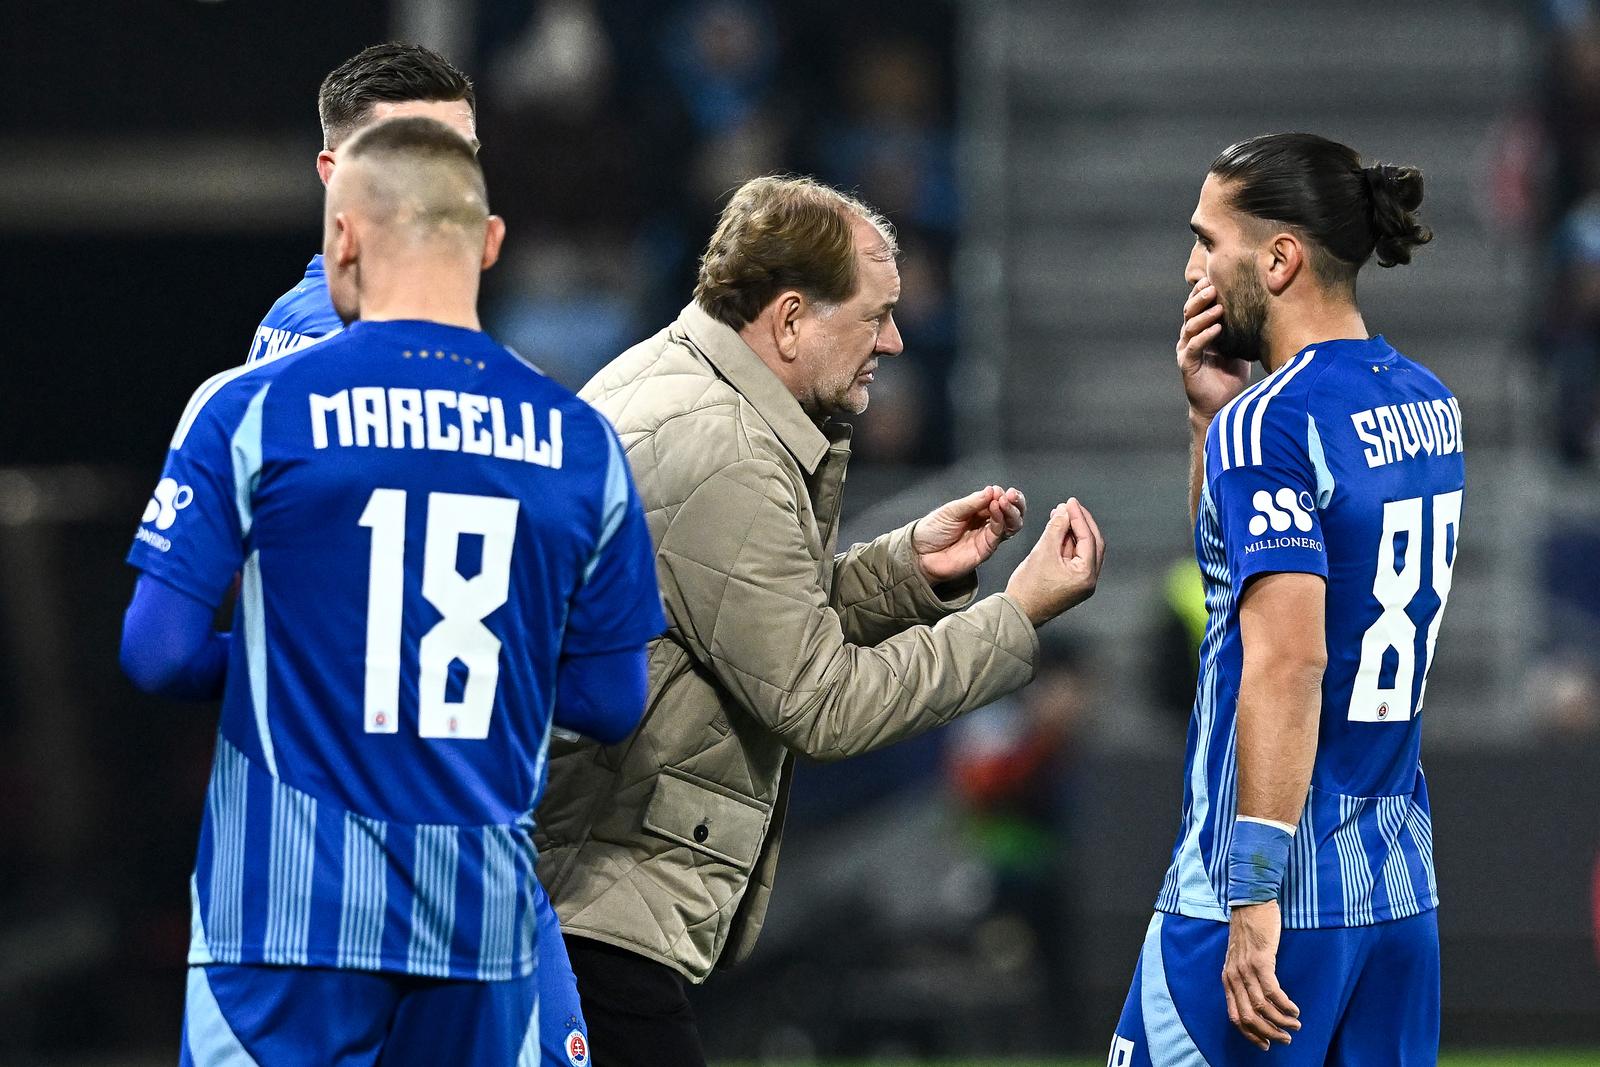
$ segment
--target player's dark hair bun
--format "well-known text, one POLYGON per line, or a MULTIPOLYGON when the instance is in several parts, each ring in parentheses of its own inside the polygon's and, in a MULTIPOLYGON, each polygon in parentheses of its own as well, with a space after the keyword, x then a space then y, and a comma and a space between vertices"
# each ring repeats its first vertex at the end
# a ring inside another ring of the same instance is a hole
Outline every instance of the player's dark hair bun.
POLYGON ((1415 216, 1423 200, 1423 177, 1419 168, 1379 163, 1363 167, 1359 154, 1348 146, 1310 133, 1263 134, 1227 147, 1212 164, 1209 173, 1227 183, 1226 193, 1234 209, 1273 224, 1295 226, 1309 239, 1313 268, 1327 281, 1353 285, 1359 268, 1375 255, 1384 268, 1410 262, 1413 248, 1432 239, 1432 234, 1415 216))
POLYGON ((1423 175, 1419 168, 1378 163, 1362 168, 1371 201, 1376 258, 1380 266, 1387 267, 1410 263, 1413 249, 1430 241, 1433 235, 1430 229, 1418 221, 1415 215, 1422 203, 1424 190, 1423 175))

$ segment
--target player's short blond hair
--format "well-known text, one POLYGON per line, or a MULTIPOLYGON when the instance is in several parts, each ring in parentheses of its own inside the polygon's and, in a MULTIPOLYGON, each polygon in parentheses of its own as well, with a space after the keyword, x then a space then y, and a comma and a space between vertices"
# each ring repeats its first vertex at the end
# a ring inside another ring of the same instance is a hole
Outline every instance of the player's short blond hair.
POLYGON ((882 238, 884 247, 878 254, 891 259, 899 253, 893 228, 884 217, 856 198, 806 176, 767 176, 748 181, 736 191, 722 211, 716 229, 701 257, 694 296, 703 311, 736 330, 753 320, 781 292, 795 289, 824 304, 839 304, 854 294, 857 283, 856 249, 853 238, 853 220, 868 221, 882 238))
POLYGON ((341 169, 367 161, 373 164, 364 171, 369 211, 420 232, 452 228, 467 232, 481 232, 489 216, 487 192, 482 168, 471 145, 447 125, 426 117, 407 117, 383 120, 358 132, 341 150, 341 169))

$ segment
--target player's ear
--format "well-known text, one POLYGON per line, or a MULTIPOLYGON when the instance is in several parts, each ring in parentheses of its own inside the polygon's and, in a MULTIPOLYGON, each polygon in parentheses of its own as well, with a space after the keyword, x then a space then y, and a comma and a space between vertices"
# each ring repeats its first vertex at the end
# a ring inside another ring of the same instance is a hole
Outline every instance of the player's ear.
POLYGON ((316 159, 316 168, 322 183, 325 187, 331 179, 336 163, 334 151, 326 148, 320 151, 316 159))
POLYGON ((355 262, 359 256, 359 241, 349 216, 344 212, 336 212, 332 218, 333 230, 332 240, 326 254, 331 255, 338 266, 347 267, 355 262))
POLYGON ((782 358, 791 362, 798 357, 800 320, 806 308, 805 298, 798 291, 789 290, 779 294, 774 303, 772 325, 775 345, 782 358))
POLYGON ((487 220, 481 266, 481 270, 486 271, 493 267, 498 260, 506 232, 506 225, 502 217, 495 215, 490 215, 487 220))
POLYGON ((1292 233, 1284 232, 1274 235, 1266 249, 1265 280, 1269 292, 1274 296, 1281 295, 1302 269, 1304 265, 1304 246, 1298 237, 1292 233))

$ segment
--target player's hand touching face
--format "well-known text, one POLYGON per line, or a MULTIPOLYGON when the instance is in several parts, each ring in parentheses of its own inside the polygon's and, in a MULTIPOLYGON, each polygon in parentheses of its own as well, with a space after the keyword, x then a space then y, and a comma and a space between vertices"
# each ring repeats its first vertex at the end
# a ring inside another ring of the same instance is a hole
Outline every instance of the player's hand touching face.
POLYGON ((1276 956, 1281 934, 1281 913, 1279 903, 1274 902, 1232 907, 1229 938, 1222 977, 1229 1018, 1244 1036, 1260 1049, 1267 1050, 1274 1043, 1289 1044, 1293 1033, 1300 1029, 1299 1010, 1279 985, 1275 975, 1276 956))
POLYGON ((1177 360, 1193 418, 1207 422, 1249 383, 1250 362, 1228 349, 1239 347, 1241 316, 1228 314, 1228 299, 1217 286, 1218 274, 1235 279, 1248 264, 1229 264, 1223 245, 1238 243, 1237 221, 1225 206, 1217 182, 1208 178, 1190 225, 1196 237, 1184 274, 1190 287, 1182 309, 1182 319, 1176 348, 1177 360))

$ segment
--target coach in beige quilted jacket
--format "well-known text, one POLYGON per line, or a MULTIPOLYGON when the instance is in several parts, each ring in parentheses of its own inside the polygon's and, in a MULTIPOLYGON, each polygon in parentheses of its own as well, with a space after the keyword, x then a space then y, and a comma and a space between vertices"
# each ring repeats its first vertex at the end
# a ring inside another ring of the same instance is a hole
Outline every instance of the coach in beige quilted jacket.
POLYGON ((1076 500, 1057 508, 1043 537, 1003 592, 977 601, 974 569, 1022 522, 1022 494, 991 486, 836 558, 834 547, 850 430, 827 416, 861 411, 878 361, 901 351, 892 311, 899 288, 892 231, 857 201, 804 179, 757 179, 733 196, 704 258, 696 298, 670 327, 626 352, 591 381, 581 394, 613 421, 627 452, 650 524, 670 630, 650 649, 648 710, 638 731, 621 744, 555 741, 539 824, 540 872, 566 932, 598 1063, 699 1063, 698 1042, 676 973, 699 983, 719 961, 745 957, 757 937, 771 892, 795 753, 836 760, 908 738, 1019 688, 1033 677, 1038 625, 1091 594, 1101 562, 1098 529, 1076 500))

